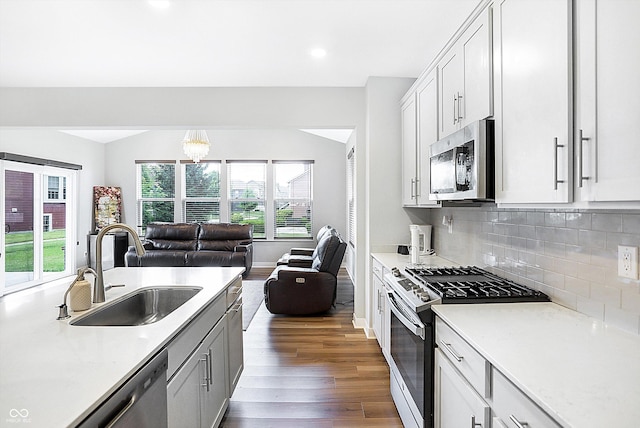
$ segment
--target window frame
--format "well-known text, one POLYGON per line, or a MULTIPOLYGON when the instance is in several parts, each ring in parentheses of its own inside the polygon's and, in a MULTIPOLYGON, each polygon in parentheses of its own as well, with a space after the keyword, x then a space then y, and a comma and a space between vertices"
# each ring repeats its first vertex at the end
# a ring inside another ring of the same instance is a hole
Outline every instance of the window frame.
POLYGON ((201 202, 218 203, 218 221, 206 220, 208 222, 219 223, 223 222, 223 188, 223 168, 222 161, 218 160, 203 160, 198 163, 195 163, 191 161, 181 161, 181 190, 180 194, 181 198, 181 218, 183 222, 188 222, 187 217, 187 204, 190 202, 201 202), (196 197, 187 195, 187 169, 191 165, 201 165, 204 164, 218 164, 218 196, 200 196, 196 197))
MULTIPOLYGON (((136 168, 136 223, 139 236, 144 236, 146 229, 146 224, 144 224, 144 216, 143 212, 144 204, 148 202, 169 202, 173 203, 173 213, 171 221, 175 223, 178 196, 177 187, 177 178, 179 170, 176 166, 177 162, 174 160, 135 160, 136 168), (174 167, 173 182, 173 197, 142 197, 142 167, 146 164, 153 164, 170 165, 174 167)), ((155 219, 150 222, 157 221, 164 221, 155 219)))
POLYGON ((273 202, 273 217, 271 220, 273 231, 273 240, 295 240, 299 239, 304 240, 309 239, 313 239, 313 200, 314 160, 272 160, 273 202), (279 204, 278 201, 289 202, 295 201, 305 203, 308 208, 308 215, 307 219, 308 225, 306 234, 301 236, 278 236, 278 208, 279 204), (277 190, 278 183, 276 182, 278 165, 305 165, 309 167, 302 173, 298 177, 308 173, 308 197, 291 197, 283 198, 279 197, 277 190))

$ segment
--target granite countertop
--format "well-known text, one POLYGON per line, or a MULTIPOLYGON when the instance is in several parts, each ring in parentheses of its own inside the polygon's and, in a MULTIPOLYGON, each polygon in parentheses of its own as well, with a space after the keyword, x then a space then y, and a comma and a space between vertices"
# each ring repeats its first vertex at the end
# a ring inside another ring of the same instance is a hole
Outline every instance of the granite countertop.
POLYGON ((437 305, 432 308, 439 317, 457 332, 498 370, 564 427, 587 428, 615 427, 620 428, 634 428, 639 426, 640 412, 640 336, 623 331, 587 316, 553 303, 517 303, 509 304, 437 305))
POLYGON ((127 284, 121 288, 113 288, 106 293, 108 302, 142 287, 179 285, 203 287, 201 291, 165 318, 153 324, 131 327, 82 327, 69 325, 72 320, 87 312, 71 313, 72 318, 60 321, 56 320, 63 295, 74 277, 67 278, 12 294, 0 298, 0 426, 13 426, 25 424, 31 427, 56 427, 73 426, 83 419, 162 348, 204 308, 223 292, 243 272, 244 268, 217 268, 213 267, 183 268, 144 267, 140 268, 116 268, 104 272, 105 284, 127 284))

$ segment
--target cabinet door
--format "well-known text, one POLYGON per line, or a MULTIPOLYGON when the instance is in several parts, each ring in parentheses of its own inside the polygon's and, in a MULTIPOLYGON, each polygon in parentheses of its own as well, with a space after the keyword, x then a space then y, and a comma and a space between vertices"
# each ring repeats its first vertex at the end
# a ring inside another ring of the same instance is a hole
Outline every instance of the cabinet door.
POLYGON ((417 159, 418 169, 417 178, 418 182, 417 187, 417 201, 420 206, 439 206, 438 202, 434 200, 429 200, 430 186, 430 145, 438 140, 437 72, 435 70, 428 75, 424 79, 416 89, 417 105, 417 159))
POLYGON ((558 424, 498 371, 494 369, 492 371, 492 405, 495 416, 501 420, 503 424, 510 428, 518 428, 524 426, 528 428, 560 428, 558 424))
POLYGON ((435 428, 458 428, 462 427, 489 428, 491 413, 490 408, 472 387, 452 365, 440 350, 436 348, 436 355, 435 364, 436 368, 435 379, 435 428))
POLYGON ((242 373, 244 365, 243 354, 243 343, 242 314, 243 308, 242 303, 242 299, 238 299, 230 309, 227 315, 228 356, 229 370, 229 396, 232 395, 242 373))
POLYGON ((487 118, 493 115, 493 99, 492 86, 493 71, 491 8, 487 8, 472 24, 464 33, 460 41, 460 48, 463 59, 464 84, 462 98, 458 100, 461 122, 461 126, 465 126, 471 122, 487 118))
POLYGON ((438 79, 440 91, 439 104, 439 136, 445 137, 459 129, 461 116, 461 112, 459 107, 460 97, 463 93, 464 83, 463 60, 457 44, 443 57, 438 66, 438 79))
POLYGON ((417 131, 415 94, 413 92, 405 101, 401 107, 402 139, 402 199, 403 205, 408 206, 416 205, 416 129, 417 131))
POLYGON ((500 203, 565 203, 571 201, 573 181, 572 173, 571 102, 572 96, 571 65, 571 0, 500 0, 494 6, 494 64, 496 137, 496 201, 500 203))
POLYGON ((640 132, 640 122, 636 119, 640 108, 640 50, 638 46, 640 31, 637 21, 640 16, 640 2, 621 0, 584 0, 576 3, 577 21, 576 38, 578 63, 576 69, 576 159, 577 170, 576 174, 578 198, 587 201, 640 201, 640 169, 637 164, 640 157, 640 145, 636 140, 640 132), (581 131, 584 141, 580 138, 581 131))
POLYGON ((212 428, 218 426, 223 417, 228 405, 228 371, 227 350, 225 345, 226 321, 224 317, 212 330, 208 335, 203 342, 202 348, 208 363, 207 367, 206 380, 208 384, 202 390, 201 400, 202 412, 202 427, 212 428))
POLYGON ((373 325, 374 333, 381 348, 384 348, 383 324, 384 302, 384 287, 383 283, 377 275, 373 275, 374 304, 373 313, 373 325))
POLYGON ((205 383, 206 361, 202 351, 203 347, 199 347, 174 376, 167 386, 167 402, 168 424, 169 428, 196 427, 202 427, 200 395, 205 383))

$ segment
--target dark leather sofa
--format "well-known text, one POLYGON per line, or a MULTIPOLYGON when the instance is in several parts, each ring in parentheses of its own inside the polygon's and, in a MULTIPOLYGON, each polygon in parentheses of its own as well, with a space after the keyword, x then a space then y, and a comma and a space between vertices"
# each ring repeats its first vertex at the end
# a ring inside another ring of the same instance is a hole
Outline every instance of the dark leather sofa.
POLYGON ((276 267, 264 284, 265 305, 270 312, 275 314, 308 315, 329 311, 335 305, 337 286, 337 275, 346 250, 346 243, 333 228, 331 233, 325 234, 318 243, 311 260, 307 261, 298 260, 294 262, 290 260, 289 265, 280 265, 276 267))
POLYGON ((146 252, 143 256, 138 256, 134 247, 130 247, 125 255, 126 266, 138 266, 142 267, 155 266, 185 267, 208 266, 233 267, 245 267, 244 277, 248 274, 252 266, 253 252, 252 238, 253 234, 253 225, 247 225, 224 223, 150 223, 146 229, 144 244, 146 252))

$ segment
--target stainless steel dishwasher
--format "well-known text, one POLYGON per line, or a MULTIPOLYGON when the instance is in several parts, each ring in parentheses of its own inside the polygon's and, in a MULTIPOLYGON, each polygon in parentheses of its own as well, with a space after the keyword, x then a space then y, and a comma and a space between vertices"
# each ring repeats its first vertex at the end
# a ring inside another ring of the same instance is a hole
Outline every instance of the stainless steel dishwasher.
POLYGON ((78 426, 85 428, 91 427, 110 428, 167 428, 167 389, 166 374, 168 363, 168 353, 166 349, 157 354, 137 372, 119 389, 112 395, 97 409, 78 426))

